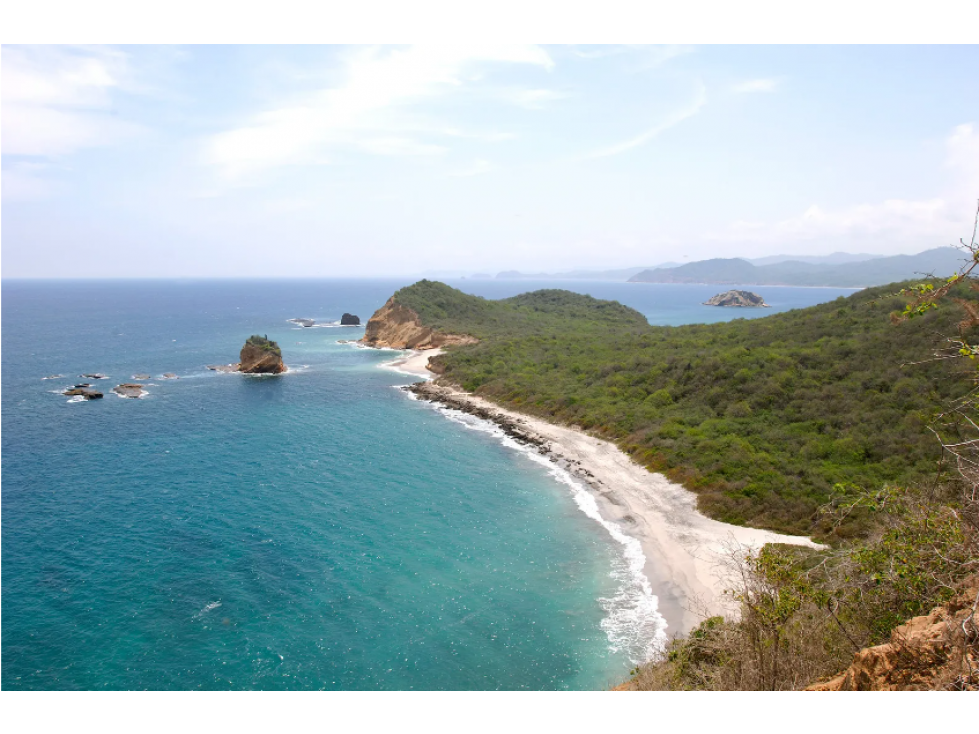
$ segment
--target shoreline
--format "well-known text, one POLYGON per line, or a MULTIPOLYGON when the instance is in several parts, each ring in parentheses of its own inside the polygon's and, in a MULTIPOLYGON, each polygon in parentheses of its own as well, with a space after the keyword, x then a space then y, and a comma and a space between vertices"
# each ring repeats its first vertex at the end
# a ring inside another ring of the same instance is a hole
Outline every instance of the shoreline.
POLYGON ((509 410, 458 388, 431 382, 437 376, 426 369, 427 361, 437 350, 426 350, 384 365, 404 373, 422 377, 427 381, 403 386, 416 397, 481 418, 498 426, 506 435, 536 451, 581 483, 595 500, 602 520, 615 526, 624 535, 639 542, 645 558, 642 570, 658 600, 658 612, 666 621, 668 634, 687 634, 709 616, 733 613, 724 591, 731 585, 733 571, 725 565, 732 552, 775 542, 820 548, 810 538, 784 535, 761 529, 730 525, 709 518, 696 510, 696 494, 639 465, 611 442, 591 436, 578 429, 554 424, 539 418, 509 410))
POLYGON ((421 377, 427 380, 434 379, 437 375, 427 368, 429 358, 442 354, 443 350, 439 348, 424 350, 406 350, 409 354, 397 358, 389 362, 382 363, 382 367, 413 376, 421 377))

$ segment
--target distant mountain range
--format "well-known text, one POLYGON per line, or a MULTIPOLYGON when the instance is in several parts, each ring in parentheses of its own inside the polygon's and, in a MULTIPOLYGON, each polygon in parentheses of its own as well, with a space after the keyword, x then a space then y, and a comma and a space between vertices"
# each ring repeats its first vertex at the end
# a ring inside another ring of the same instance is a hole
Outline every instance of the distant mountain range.
MULTIPOLYGON (((636 267, 621 269, 599 271, 589 270, 576 270, 557 273, 524 273, 514 270, 501 272, 496 275, 495 279, 534 279, 539 280, 544 279, 567 280, 604 280, 621 282, 627 281, 635 275, 643 271, 659 268, 673 268, 681 265, 681 263, 670 262, 654 266, 636 267)), ((472 277, 493 277, 486 275, 478 274, 472 277)))
MULTIPOLYGON (((605 270, 576 270, 553 273, 525 273, 514 270, 503 271, 494 276, 486 273, 477 273, 471 276, 475 279, 528 280, 571 280, 628 281, 644 271, 674 269, 685 266, 678 262, 666 262, 653 266, 639 266, 628 268, 605 270)), ((813 256, 776 255, 753 259, 741 259, 758 267, 792 261, 815 264, 838 265, 884 258, 880 255, 836 252, 829 255, 813 256)), ((437 274, 428 274, 431 278, 437 274)))
POLYGON ((902 255, 887 257, 867 256, 873 259, 855 260, 839 260, 841 256, 845 258, 864 257, 837 253, 826 258, 838 258, 835 262, 824 260, 815 262, 799 259, 772 262, 768 257, 768 265, 737 258, 719 258, 695 262, 675 267, 648 269, 629 277, 628 282, 667 283, 699 283, 722 284, 852 287, 867 287, 915 278, 928 274, 947 277, 962 267, 964 255, 955 247, 941 247, 913 255, 902 255))

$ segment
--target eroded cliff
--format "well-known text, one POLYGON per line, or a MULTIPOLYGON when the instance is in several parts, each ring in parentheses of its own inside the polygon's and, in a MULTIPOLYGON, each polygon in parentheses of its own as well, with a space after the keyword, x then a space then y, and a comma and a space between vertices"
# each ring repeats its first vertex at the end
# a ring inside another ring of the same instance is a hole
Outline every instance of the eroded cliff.
POLYGON ((246 341, 241 350, 238 371, 245 373, 260 374, 278 374, 288 370, 283 362, 281 350, 276 342, 261 336, 254 335, 246 341))
POLYGON ((376 347, 386 347, 400 349, 416 349, 420 350, 438 348, 446 346, 477 343, 478 339, 467 335, 448 334, 423 325, 419 316, 415 311, 399 303, 392 296, 367 322, 364 336, 360 341, 367 346, 376 347))

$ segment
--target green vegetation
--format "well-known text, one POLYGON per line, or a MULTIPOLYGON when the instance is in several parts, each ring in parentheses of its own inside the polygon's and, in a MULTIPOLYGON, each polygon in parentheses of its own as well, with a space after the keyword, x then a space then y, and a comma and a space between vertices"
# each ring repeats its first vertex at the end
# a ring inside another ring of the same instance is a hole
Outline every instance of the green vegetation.
POLYGON ((246 340, 246 344, 254 346, 281 357, 281 350, 277 342, 268 339, 267 336, 253 335, 246 340))
MULTIPOLYGON (((419 313, 423 323, 450 333, 472 334, 480 344, 455 348, 439 358, 447 380, 511 408, 581 426, 614 441, 649 469, 663 472, 698 493, 701 510, 720 520, 829 539, 867 535, 874 514, 860 507, 832 523, 817 511, 841 493, 917 481, 934 475, 942 450, 925 427, 936 404, 961 396, 970 387, 957 377, 963 365, 951 360, 902 367, 904 361, 926 359, 934 350, 937 334, 953 334, 962 315, 951 309, 933 310, 910 322, 890 323, 888 315, 905 307, 895 285, 865 291, 819 306, 755 319, 708 325, 652 328, 638 312, 615 303, 557 290, 543 290, 496 302, 468 295, 439 283, 423 281, 395 293, 396 300, 419 313)), ((960 285, 952 295, 975 301, 975 293, 960 285)))

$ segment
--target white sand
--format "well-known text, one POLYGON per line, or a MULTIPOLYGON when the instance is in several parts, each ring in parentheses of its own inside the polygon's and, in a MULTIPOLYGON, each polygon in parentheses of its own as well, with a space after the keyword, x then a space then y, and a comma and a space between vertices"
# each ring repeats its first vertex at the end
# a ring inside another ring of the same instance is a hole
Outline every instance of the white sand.
MULTIPOLYGON (((708 616, 725 613, 732 614, 734 609, 724 591, 733 585, 729 561, 732 553, 774 542, 819 547, 808 538, 731 525, 710 519, 696 510, 696 495, 658 473, 652 473, 634 462, 614 444, 591 436, 577 429, 558 425, 508 410, 468 393, 443 386, 455 400, 462 400, 518 423, 523 431, 535 433, 550 444, 548 453, 556 459, 563 459, 575 466, 573 473, 589 485, 604 519, 616 523, 626 534, 640 541, 646 560, 644 571, 659 601, 659 610, 668 623, 667 633, 686 633, 708 616)), ((405 358, 398 368, 404 371, 411 369, 430 377, 425 365, 434 350, 405 358)))
POLYGON ((427 367, 429 358, 442 354, 442 350, 437 348, 422 351, 418 350, 410 350, 405 355, 383 365, 397 371, 430 379, 435 375, 427 367))

